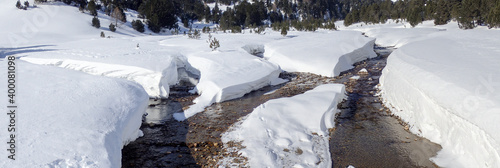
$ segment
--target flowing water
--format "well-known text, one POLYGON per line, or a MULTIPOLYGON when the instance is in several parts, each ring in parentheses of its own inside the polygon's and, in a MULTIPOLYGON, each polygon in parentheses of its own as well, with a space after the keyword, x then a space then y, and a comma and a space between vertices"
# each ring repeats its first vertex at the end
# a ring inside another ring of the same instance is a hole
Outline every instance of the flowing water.
POLYGON ((382 70, 385 67, 387 58, 392 49, 388 48, 375 47, 378 57, 357 63, 355 68, 347 72, 346 77, 355 75, 360 77, 357 80, 351 79, 346 83, 346 90, 349 97, 338 106, 341 111, 336 118, 336 126, 331 133, 330 147, 333 163, 333 167, 344 168, 350 165, 357 167, 389 167, 393 168, 408 167, 437 167, 428 159, 434 156, 442 147, 426 139, 416 136, 408 131, 408 126, 402 121, 391 115, 390 110, 382 105, 380 97, 376 96, 377 91, 376 87, 379 82, 379 78, 382 70), (363 68, 367 70, 367 74, 359 71, 363 68))
MULTIPOLYGON (((309 73, 282 73, 280 77, 291 81, 285 84, 265 87, 247 94, 241 98, 213 104, 204 111, 193 116, 182 122, 175 121, 172 116, 175 112, 181 112, 188 107, 197 96, 187 93, 193 87, 180 86, 172 88, 169 98, 165 100, 151 100, 150 104, 141 129, 145 135, 123 148, 122 167, 218 167, 218 159, 238 154, 225 151, 221 142, 220 137, 230 126, 252 111, 256 107, 269 100, 284 97, 288 97, 303 93, 321 84, 334 83, 344 83, 349 96, 347 100, 338 106, 342 111, 337 118, 336 129, 332 130, 330 146, 334 167, 344 167, 351 165, 358 167, 431 167, 435 166, 428 160, 441 148, 439 146, 416 136, 405 130, 402 122, 388 113, 388 109, 384 108, 378 97, 374 96, 379 77, 387 56, 393 50, 376 47, 375 49, 380 55, 379 57, 358 63, 354 69, 344 72, 339 76, 334 78, 324 77, 309 73), (361 68, 366 68, 369 73, 357 74, 361 68), (354 81, 351 77, 359 75, 359 79, 354 81)), ((235 159, 234 162, 243 162, 244 160, 235 159)))

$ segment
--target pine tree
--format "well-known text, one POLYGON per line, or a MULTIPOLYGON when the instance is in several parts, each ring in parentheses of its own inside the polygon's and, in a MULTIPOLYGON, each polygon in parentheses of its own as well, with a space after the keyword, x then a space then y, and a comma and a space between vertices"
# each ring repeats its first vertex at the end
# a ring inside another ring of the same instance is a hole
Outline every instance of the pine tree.
POLYGON ((95 16, 92 20, 92 26, 98 28, 100 28, 100 22, 98 18, 96 17, 95 16))
POLYGON ((22 6, 20 0, 18 0, 16 4, 16 6, 18 9, 22 9, 22 6))
POLYGON ((24 6, 25 8, 29 7, 29 2, 27 1, 24 2, 24 6))
POLYGON ((162 27, 159 24, 159 22, 158 15, 154 14, 155 15, 151 15, 153 16, 149 18, 147 24, 148 24, 148 28, 152 31, 156 33, 159 33, 162 27))
POLYGON ((498 27, 500 27, 500 1, 497 1, 496 4, 490 11, 487 19, 488 25, 489 28, 498 27))
POLYGON ((211 17, 215 23, 219 23, 220 19, 221 21, 221 16, 219 6, 218 8, 218 4, 216 1, 215 6, 212 11, 211 14, 212 12, 212 17, 211 17))
POLYGON ((145 16, 148 20, 147 22, 149 29, 156 33, 160 32, 161 28, 177 28, 177 18, 182 10, 178 9, 178 4, 172 1, 158 0, 149 0, 144 2, 140 5, 139 10, 140 14, 145 16))
POLYGON ((90 15, 95 16, 97 16, 98 15, 95 1, 93 0, 92 0, 88 3, 87 8, 89 11, 90 15))
POLYGON ((112 22, 109 26, 110 31, 115 32, 116 31, 116 27, 112 22))
POLYGON ((282 36, 286 36, 287 34, 287 29, 289 29, 285 26, 283 26, 281 30, 281 34, 282 36))
POLYGON ((420 23, 423 22, 424 18, 423 13, 424 15, 423 5, 424 7, 424 1, 418 0, 413 0, 411 1, 410 2, 409 9, 406 18, 408 22, 409 22, 412 27, 414 27, 420 23))
POLYGON ((437 3, 437 9, 438 9, 434 15, 434 24, 437 25, 442 25, 447 24, 450 19, 451 19, 450 12, 450 6, 448 0, 439 0, 437 3))
POLYGON ((461 4, 459 14, 459 18, 457 18, 459 25, 460 28, 465 29, 471 29, 475 27, 476 27, 476 21, 478 18, 480 13, 479 10, 479 4, 475 1, 477 0, 463 0, 461 4))
POLYGON ((139 32, 143 33, 145 31, 144 24, 143 25, 142 21, 138 20, 134 20, 133 22, 132 20, 132 25, 133 29, 137 30, 139 32))
POLYGON ((209 37, 209 38, 207 42, 209 43, 209 46, 212 50, 213 51, 217 50, 218 47, 219 49, 220 45, 219 40, 218 40, 214 37, 212 40, 212 36, 210 33, 208 37, 209 37))
POLYGON ((344 20, 344 24, 343 22, 344 26, 345 26, 347 27, 353 24, 354 23, 353 19, 352 12, 351 12, 347 14, 344 20))

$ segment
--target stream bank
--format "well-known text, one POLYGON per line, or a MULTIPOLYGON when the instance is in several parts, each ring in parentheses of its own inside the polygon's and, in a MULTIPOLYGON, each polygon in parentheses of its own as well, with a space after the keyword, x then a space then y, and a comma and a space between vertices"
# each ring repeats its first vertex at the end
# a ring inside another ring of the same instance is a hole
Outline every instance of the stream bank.
POLYGON ((347 76, 356 76, 345 83, 348 96, 346 100, 339 104, 338 109, 342 111, 336 116, 336 126, 330 133, 331 138, 330 143, 330 149, 334 168, 344 168, 350 165, 358 167, 438 167, 428 159, 432 157, 441 149, 440 145, 433 143, 426 139, 415 135, 409 132, 408 125, 404 122, 392 115, 389 109, 384 106, 381 99, 377 94, 377 87, 382 70, 385 67, 387 58, 393 49, 381 47, 374 47, 378 57, 362 61, 356 64, 354 68, 346 72, 347 76))

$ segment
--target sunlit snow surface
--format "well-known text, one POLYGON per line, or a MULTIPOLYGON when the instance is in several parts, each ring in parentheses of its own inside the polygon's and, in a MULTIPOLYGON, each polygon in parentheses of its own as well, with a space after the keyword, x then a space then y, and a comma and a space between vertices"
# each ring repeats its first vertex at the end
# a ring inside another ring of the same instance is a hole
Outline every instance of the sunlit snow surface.
MULTIPOLYGON (((329 141, 329 135, 328 128, 334 128, 334 117, 337 112, 337 104, 345 97, 344 92, 344 86, 340 84, 328 84, 319 86, 314 89, 303 94, 288 98, 282 98, 269 101, 259 106, 241 122, 237 123, 226 133, 222 135, 222 140, 225 144, 230 141, 241 142, 246 147, 238 152, 243 156, 249 158, 247 166, 254 167, 331 167, 331 159, 328 145, 329 141)), ((227 160, 223 160, 221 164, 226 164, 231 165, 231 159, 227 160)))

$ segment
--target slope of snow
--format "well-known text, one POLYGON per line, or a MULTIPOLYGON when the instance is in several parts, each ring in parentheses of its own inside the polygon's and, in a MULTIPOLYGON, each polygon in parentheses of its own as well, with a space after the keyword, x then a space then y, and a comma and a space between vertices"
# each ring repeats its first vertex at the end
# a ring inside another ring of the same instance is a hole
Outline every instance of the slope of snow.
POLYGON ((374 39, 362 36, 361 33, 354 31, 335 31, 333 32, 326 32, 310 33, 306 35, 293 35, 289 38, 269 43, 265 45, 265 50, 264 57, 268 59, 271 62, 278 64, 284 70, 292 72, 309 72, 325 76, 333 77, 348 69, 352 68, 352 64, 367 58, 375 57, 376 55, 373 50, 374 39))
MULTIPOLYGON (((148 96, 141 86, 124 80, 92 76, 79 72, 44 66, 34 65, 17 59, 16 64, 17 69, 16 88, 16 98, 18 107, 15 116, 15 130, 16 152, 15 161, 7 159, 7 152, 4 152, 5 158, 0 160, 0 167, 109 167, 118 168, 121 164, 121 150, 124 145, 142 135, 140 129, 142 116, 147 106, 148 96)), ((9 141, 7 134, 8 117, 1 117, 1 127, 4 142, 9 141)), ((1 101, 1 109, 6 113, 7 101, 1 101)), ((9 148, 8 143, 2 143, 1 147, 5 150, 9 148)), ((2 69, 7 69, 5 61, 0 61, 2 69)), ((6 77, 6 71, 1 71, 1 76, 6 77)), ((7 88, 6 82, 2 82, 2 88, 7 88)))
MULTIPOLYGON (((0 1, 0 16, 7 16, 2 18, 2 22, 7 24, 2 24, 0 31, 4 40, 0 41, 0 46, 7 47, 20 47, 28 45, 34 45, 60 43, 92 37, 99 38, 101 30, 108 36, 126 36, 128 37, 142 35, 128 26, 133 19, 138 19, 127 12, 128 23, 119 27, 116 33, 110 32, 108 26, 112 22, 109 16, 103 13, 99 13, 98 17, 100 20, 101 27, 99 29, 91 27, 91 21, 93 17, 87 13, 82 14, 76 7, 70 6, 60 2, 51 2, 37 5, 37 8, 28 8, 28 10, 20 10, 15 7, 16 1, 0 1)), ((34 4, 33 0, 29 0, 30 4, 34 4)))
POLYGON ((392 46, 397 48, 402 46, 410 42, 419 40, 427 37, 435 33, 450 30, 457 30, 457 23, 453 21, 446 25, 438 26, 434 26, 433 21, 426 21, 420 24, 413 28, 408 24, 410 23, 402 22, 397 23, 393 20, 388 20, 387 24, 373 24, 367 25, 364 23, 357 23, 346 27, 343 25, 343 21, 336 22, 336 25, 340 25, 340 30, 354 30, 363 32, 364 34, 368 36, 376 39, 375 43, 382 46, 392 46))
POLYGON ((497 125, 500 121, 500 75, 500 31, 480 28, 472 30, 451 30, 430 36, 422 40, 409 43, 394 51, 391 55, 380 79, 382 94, 387 106, 394 107, 394 114, 399 116, 411 125, 411 131, 440 144, 443 148, 433 160, 438 165, 444 167, 500 167, 500 129, 497 125))
MULTIPOLYGON (((320 85, 314 89, 303 94, 288 98, 282 98, 269 101, 259 106, 242 121, 233 126, 229 131, 222 135, 222 140, 225 144, 230 141, 243 142, 242 144, 245 148, 239 151, 243 156, 249 158, 247 166, 254 167, 330 167, 332 163, 329 150, 329 139, 328 128, 334 127, 334 118, 337 111, 337 105, 344 97, 344 86, 339 84, 320 85)), ((225 163, 231 164, 231 160, 226 160, 225 163)))

